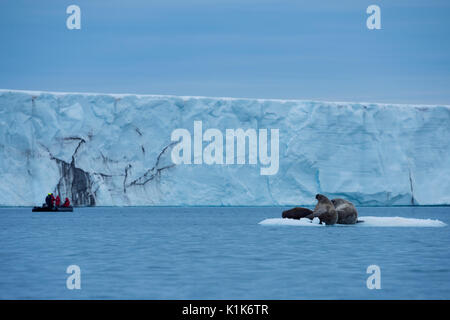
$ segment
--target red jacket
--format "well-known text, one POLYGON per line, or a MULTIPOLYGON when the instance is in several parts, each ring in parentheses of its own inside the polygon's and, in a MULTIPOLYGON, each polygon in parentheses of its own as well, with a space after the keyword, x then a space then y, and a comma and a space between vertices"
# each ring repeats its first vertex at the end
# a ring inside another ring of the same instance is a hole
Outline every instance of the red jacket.
POLYGON ((61 200, 59 196, 58 194, 56 198, 56 204, 55 202, 56 206, 60 206, 61 202, 61 200))
POLYGON ((66 198, 65 201, 66 202, 62 205, 65 207, 69 207, 70 206, 70 202, 68 198, 66 198))
POLYGON ((55 198, 53 194, 51 196, 52 203, 54 206, 55 200, 55 198))

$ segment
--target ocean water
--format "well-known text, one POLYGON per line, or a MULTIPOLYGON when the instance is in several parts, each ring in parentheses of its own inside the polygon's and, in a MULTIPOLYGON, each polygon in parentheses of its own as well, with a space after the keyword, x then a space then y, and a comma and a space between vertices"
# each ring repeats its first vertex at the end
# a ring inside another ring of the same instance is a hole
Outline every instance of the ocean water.
POLYGON ((424 207, 358 208, 361 219, 368 217, 366 222, 351 226, 318 226, 313 223, 279 219, 283 208, 251 208, 245 207, 223 208, 211 207, 191 208, 145 207, 118 208, 97 207, 93 208, 76 208, 73 213, 32 213, 30 208, 0 208, 0 299, 338 299, 450 299, 450 207, 424 207), (69 265, 78 265, 81 270, 81 290, 69 290, 66 286, 67 275, 66 270, 69 265), (381 289, 368 290, 366 283, 368 265, 379 265, 381 289), (381 217, 404 217, 392 219, 381 217))

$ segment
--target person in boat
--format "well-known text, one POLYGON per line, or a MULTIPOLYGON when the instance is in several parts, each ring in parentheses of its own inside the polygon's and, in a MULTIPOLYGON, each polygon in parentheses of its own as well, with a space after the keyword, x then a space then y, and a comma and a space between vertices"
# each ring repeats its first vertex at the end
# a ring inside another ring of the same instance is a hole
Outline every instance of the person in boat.
POLYGON ((66 196, 65 201, 63 205, 63 207, 70 207, 70 202, 68 198, 66 196))
POLYGON ((52 194, 53 193, 48 193, 47 197, 45 199, 45 203, 48 208, 53 208, 53 203, 52 196, 54 200, 54 198, 52 194))
POLYGON ((61 200, 59 195, 57 195, 55 201, 56 208, 57 206, 58 208, 61 204, 61 200))

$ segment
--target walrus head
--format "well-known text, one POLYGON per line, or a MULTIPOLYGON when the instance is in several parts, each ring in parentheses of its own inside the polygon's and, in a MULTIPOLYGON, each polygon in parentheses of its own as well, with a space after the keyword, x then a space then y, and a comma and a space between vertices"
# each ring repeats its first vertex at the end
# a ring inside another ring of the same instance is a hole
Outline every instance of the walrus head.
POLYGON ((327 197, 321 194, 316 194, 315 198, 317 198, 315 199, 319 201, 323 200, 328 199, 327 197))

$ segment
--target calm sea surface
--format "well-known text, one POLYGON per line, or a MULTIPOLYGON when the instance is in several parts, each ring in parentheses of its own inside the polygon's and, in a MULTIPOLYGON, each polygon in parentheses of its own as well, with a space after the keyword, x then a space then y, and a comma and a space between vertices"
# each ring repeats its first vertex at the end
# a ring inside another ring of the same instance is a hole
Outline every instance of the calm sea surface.
POLYGON ((450 299, 450 207, 357 208, 360 216, 395 216, 424 219, 438 219, 448 225, 441 227, 386 227, 332 226, 315 228, 296 226, 258 224, 261 220, 280 217, 282 208, 167 208, 143 207, 121 208, 98 207, 94 208, 76 208, 73 213, 32 213, 30 208, 0 208, 0 299, 282 299, 450 299), (69 265, 78 265, 81 270, 81 290, 69 290, 66 286, 67 275, 66 270, 69 265), (381 290, 369 290, 365 283, 369 276, 366 272, 368 265, 379 265, 381 272, 381 290))

